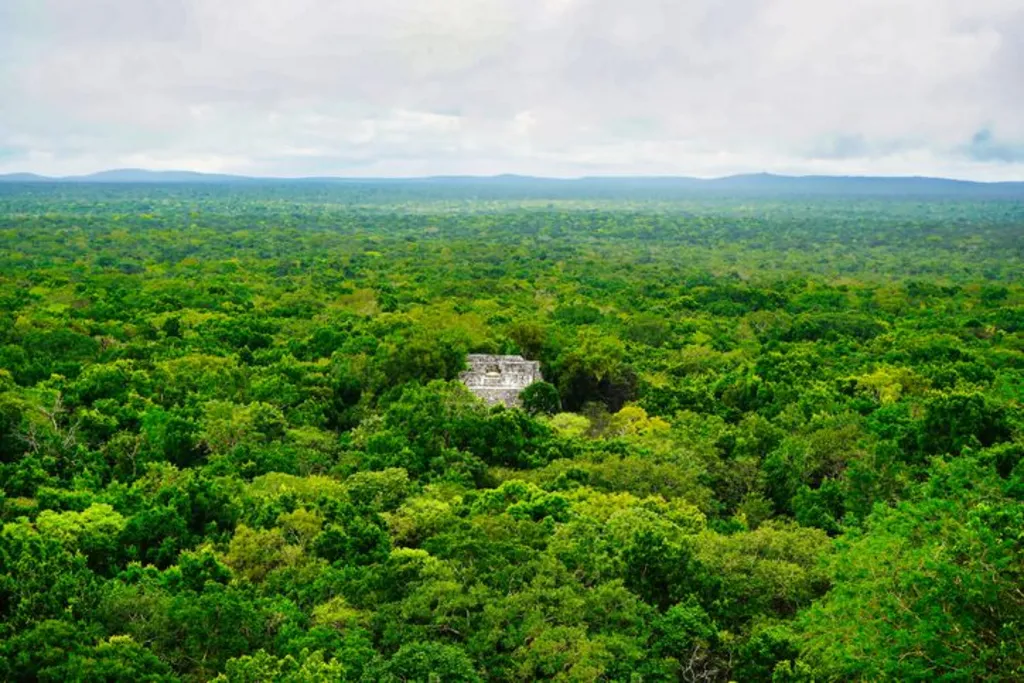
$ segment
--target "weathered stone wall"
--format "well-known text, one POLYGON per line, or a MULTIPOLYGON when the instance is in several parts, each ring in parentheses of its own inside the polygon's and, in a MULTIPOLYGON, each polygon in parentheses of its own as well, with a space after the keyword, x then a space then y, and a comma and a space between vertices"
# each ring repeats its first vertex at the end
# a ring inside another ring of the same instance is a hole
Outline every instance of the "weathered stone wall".
POLYGON ((461 381, 476 395, 491 405, 501 403, 509 407, 519 405, 519 393, 534 382, 543 381, 539 361, 528 361, 517 355, 509 356, 478 354, 469 354, 466 359, 469 369, 460 375, 461 381))

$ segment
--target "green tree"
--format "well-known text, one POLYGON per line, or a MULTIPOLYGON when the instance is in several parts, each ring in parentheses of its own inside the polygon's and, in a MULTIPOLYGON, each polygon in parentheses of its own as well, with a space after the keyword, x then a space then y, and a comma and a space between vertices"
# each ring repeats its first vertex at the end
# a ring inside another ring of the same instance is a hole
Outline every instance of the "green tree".
POLYGON ((561 411, 561 401, 556 387, 548 382, 536 382, 522 391, 520 397, 523 409, 532 415, 541 414, 553 415, 561 411))

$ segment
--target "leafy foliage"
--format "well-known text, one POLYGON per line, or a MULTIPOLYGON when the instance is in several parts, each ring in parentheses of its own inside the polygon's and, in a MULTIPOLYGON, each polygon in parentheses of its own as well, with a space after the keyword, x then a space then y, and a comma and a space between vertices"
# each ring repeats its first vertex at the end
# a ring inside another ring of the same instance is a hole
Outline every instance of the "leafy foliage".
POLYGON ((360 182, 352 185, 0 186, 0 437, 0 678, 10 680, 198 681, 843 680, 1013 680, 1024 676, 1021 527, 1024 523, 1024 316, 1019 203, 861 197, 800 199, 655 196, 483 197, 360 182), (467 352, 521 354, 541 362, 545 380, 522 392, 522 409, 489 408, 457 381, 467 352))

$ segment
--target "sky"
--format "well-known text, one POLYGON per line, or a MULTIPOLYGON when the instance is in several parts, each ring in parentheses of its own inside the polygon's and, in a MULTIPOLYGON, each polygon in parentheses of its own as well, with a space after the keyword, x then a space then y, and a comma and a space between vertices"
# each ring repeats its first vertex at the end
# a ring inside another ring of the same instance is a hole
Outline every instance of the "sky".
POLYGON ((0 171, 69 175, 114 168, 182 169, 267 176, 403 176, 510 173, 565 177, 588 175, 688 175, 706 177, 752 172, 800 174, 923 175, 990 180, 1024 180, 1024 0, 0 0, 0 171))

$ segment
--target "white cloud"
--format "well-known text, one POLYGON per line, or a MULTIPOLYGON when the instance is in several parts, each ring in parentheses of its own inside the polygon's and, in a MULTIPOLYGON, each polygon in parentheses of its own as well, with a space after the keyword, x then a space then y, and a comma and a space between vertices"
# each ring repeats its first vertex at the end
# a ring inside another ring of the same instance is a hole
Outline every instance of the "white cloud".
POLYGON ((545 175, 614 174, 722 174, 751 171, 954 175, 990 179, 1024 177, 1024 3, 1017 0, 656 0, 221 0, 4 0, 0 13, 0 170, 70 173, 129 165, 277 175, 377 175, 516 172, 545 175))

